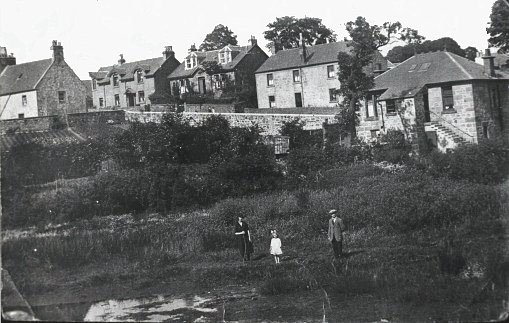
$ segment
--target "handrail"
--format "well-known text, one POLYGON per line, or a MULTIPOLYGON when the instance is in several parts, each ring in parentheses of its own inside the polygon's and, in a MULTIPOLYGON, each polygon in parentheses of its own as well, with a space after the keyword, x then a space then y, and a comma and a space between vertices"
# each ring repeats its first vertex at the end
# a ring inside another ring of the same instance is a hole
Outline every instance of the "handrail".
POLYGON ((456 129, 462 133, 466 135, 471 138, 466 138, 466 140, 470 140, 470 141, 474 142, 475 138, 470 134, 459 128, 453 124, 449 121, 444 118, 443 117, 443 116, 433 111, 428 111, 431 113, 437 116, 439 119, 444 121, 450 125, 455 129, 456 129))

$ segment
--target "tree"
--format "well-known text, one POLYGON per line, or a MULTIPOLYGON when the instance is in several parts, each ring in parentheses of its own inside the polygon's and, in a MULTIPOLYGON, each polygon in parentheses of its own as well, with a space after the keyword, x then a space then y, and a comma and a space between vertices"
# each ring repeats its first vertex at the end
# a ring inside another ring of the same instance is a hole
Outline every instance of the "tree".
POLYGON ((206 51, 220 49, 227 45, 236 45, 238 44, 237 40, 237 36, 226 26, 219 24, 214 29, 211 33, 207 34, 203 42, 199 47, 200 50, 204 50, 206 51))
POLYGON ((492 11, 490 15, 490 20, 489 26, 486 30, 490 37, 488 40, 491 46, 499 47, 500 52, 509 52, 509 1, 505 0, 496 0, 492 7, 492 11))
POLYGON ((463 57, 468 58, 472 56, 467 57, 467 48, 470 56, 472 55, 472 49, 476 49, 473 47, 469 47, 462 49, 460 45, 453 39, 449 37, 444 37, 434 40, 427 40, 423 42, 414 42, 408 43, 404 46, 396 46, 390 50, 387 54, 387 59, 394 63, 398 63, 403 61, 409 58, 418 53, 423 53, 447 50, 449 52, 451 52, 463 57))
POLYGON ((340 130, 349 133, 355 138, 355 126, 358 122, 356 113, 355 113, 358 102, 374 84, 373 75, 365 73, 365 68, 370 64, 380 48, 397 40, 413 41, 411 37, 416 37, 417 32, 407 28, 403 28, 399 22, 392 23, 386 22, 381 26, 375 25, 371 26, 364 17, 358 17, 355 22, 347 22, 346 27, 351 39, 348 42, 348 46, 351 48, 350 53, 342 52, 338 53, 338 61, 339 65, 338 76, 340 83, 340 87, 338 92, 343 98, 343 103, 345 111, 338 117, 343 125, 349 128, 340 130))
POLYGON ((304 42, 309 45, 326 43, 328 41, 336 41, 336 36, 333 30, 329 29, 323 24, 321 19, 309 17, 301 18, 296 18, 293 16, 286 16, 275 19, 277 20, 269 24, 266 26, 270 29, 264 32, 264 37, 271 42, 267 47, 275 46, 277 50, 293 48, 299 46, 300 34, 302 33, 304 42))
POLYGON ((470 60, 473 61, 475 61, 476 57, 477 57, 478 49, 472 46, 470 46, 464 49, 465 53, 465 57, 470 60))

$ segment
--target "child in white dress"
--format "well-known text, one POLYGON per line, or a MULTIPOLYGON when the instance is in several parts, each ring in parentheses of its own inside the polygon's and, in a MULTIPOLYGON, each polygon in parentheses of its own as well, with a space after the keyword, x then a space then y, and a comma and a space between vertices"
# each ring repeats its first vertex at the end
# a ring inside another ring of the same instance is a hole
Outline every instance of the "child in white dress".
POLYGON ((276 230, 271 230, 272 237, 270 247, 270 252, 274 257, 276 265, 280 263, 280 256, 282 253, 281 245, 281 241, 277 234, 276 230))

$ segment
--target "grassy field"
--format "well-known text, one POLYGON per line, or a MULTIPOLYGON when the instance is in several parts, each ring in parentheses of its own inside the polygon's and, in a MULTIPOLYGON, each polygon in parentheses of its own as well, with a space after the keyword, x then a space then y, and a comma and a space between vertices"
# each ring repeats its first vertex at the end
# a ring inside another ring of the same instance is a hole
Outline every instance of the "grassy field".
POLYGON ((509 183, 496 186, 478 185, 390 172, 349 181, 342 175, 330 175, 325 189, 285 191, 221 201, 209 209, 187 213, 153 214, 148 213, 97 217, 57 226, 30 228, 21 236, 18 231, 3 231, 2 255, 3 265, 10 273, 21 292, 33 306, 146 296, 159 293, 174 294, 253 290, 256 297, 226 300, 226 320, 322 321, 324 316, 329 321, 376 321, 382 319, 399 321, 450 320, 479 320, 496 319, 506 306, 508 262, 507 244, 509 183), (343 216, 348 229, 345 235, 346 258, 333 260, 330 246, 326 238, 327 209, 337 207, 343 216), (255 252, 253 261, 243 262, 234 247, 233 220, 238 213, 244 214, 254 236, 255 252), (284 254, 281 264, 276 266, 268 253, 271 228, 276 228, 281 235, 284 254))

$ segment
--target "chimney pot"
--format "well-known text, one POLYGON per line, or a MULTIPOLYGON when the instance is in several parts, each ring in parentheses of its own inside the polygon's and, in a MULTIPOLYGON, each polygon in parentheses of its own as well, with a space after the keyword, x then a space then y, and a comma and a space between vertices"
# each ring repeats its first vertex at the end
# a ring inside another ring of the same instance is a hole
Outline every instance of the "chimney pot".
POLYGON ((123 54, 119 54, 120 58, 118 61, 119 65, 122 65, 126 62, 124 58, 123 59, 123 54))
POLYGON ((492 76, 492 77, 496 76, 495 72, 495 68, 494 59, 495 57, 491 55, 491 53, 490 49, 485 49, 484 56, 482 57, 483 61, 484 71, 488 76, 492 76))
POLYGON ((60 42, 57 42, 57 40, 53 40, 52 43, 52 45, 50 49, 53 51, 53 61, 57 62, 58 63, 64 60, 63 49, 63 48, 60 42))
POLYGON ((163 56, 166 61, 167 59, 175 56, 175 54, 173 50, 172 51, 172 46, 165 46, 165 50, 163 52, 163 56))

